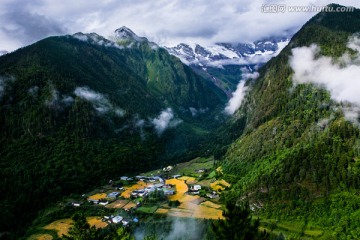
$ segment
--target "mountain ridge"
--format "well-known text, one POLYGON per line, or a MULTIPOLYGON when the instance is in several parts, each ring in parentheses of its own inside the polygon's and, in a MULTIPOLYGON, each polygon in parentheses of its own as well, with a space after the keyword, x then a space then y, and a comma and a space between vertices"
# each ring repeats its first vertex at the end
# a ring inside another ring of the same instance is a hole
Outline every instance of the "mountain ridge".
POLYGON ((21 231, 28 225, 38 210, 68 194, 78 193, 97 184, 101 184, 116 176, 169 165, 175 160, 179 161, 189 159, 205 151, 200 144, 222 120, 214 121, 214 117, 219 114, 226 98, 213 85, 196 74, 187 66, 161 48, 154 48, 146 41, 126 46, 104 38, 94 33, 88 34, 78 33, 72 36, 49 37, 36 43, 0 57, 0 132, 1 178, 5 180, 0 183, 0 191, 3 197, 0 203, 1 209, 5 209, 0 220, 1 224, 0 231, 21 231), (34 203, 27 199, 38 199, 34 203))
POLYGON ((328 90, 311 83, 293 84, 294 68, 289 62, 293 55, 293 49, 306 49, 315 44, 320 48, 315 57, 319 58, 323 56, 332 57, 335 62, 342 57, 344 53, 349 52, 348 43, 353 34, 359 31, 360 10, 356 9, 353 13, 320 13, 307 22, 278 56, 272 59, 259 71, 260 77, 255 81, 249 81, 245 84, 251 88, 233 119, 234 123, 243 122, 242 135, 228 148, 223 165, 224 174, 235 184, 233 193, 236 197, 250 202, 255 212, 268 218, 283 219, 302 222, 304 226, 313 225, 321 226, 332 234, 327 233, 320 239, 331 239, 331 234, 337 239, 345 239, 347 235, 357 239, 360 234, 352 224, 347 225, 343 222, 358 222, 359 209, 355 204, 359 199, 358 150, 359 128, 345 118, 341 103, 335 101, 328 90), (350 19, 346 24, 341 19, 350 19), (342 206, 350 206, 346 210, 342 206))
POLYGON ((233 96, 233 93, 236 89, 240 81, 244 80, 242 77, 243 73, 242 69, 245 68, 249 69, 254 72, 258 69, 273 57, 280 53, 281 50, 287 45, 292 34, 289 32, 284 36, 272 37, 248 43, 218 43, 202 46, 196 43, 189 45, 190 44, 181 43, 174 47, 163 47, 171 54, 179 58, 184 64, 188 65, 200 75, 212 82, 226 94, 229 99, 233 96))

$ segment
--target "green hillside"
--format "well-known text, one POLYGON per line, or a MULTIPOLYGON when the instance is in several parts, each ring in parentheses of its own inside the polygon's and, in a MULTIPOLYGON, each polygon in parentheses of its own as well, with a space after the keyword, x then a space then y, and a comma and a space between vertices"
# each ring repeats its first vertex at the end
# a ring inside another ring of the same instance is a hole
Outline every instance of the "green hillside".
POLYGON ((236 185, 231 194, 249 201, 257 214, 274 219, 286 219, 300 222, 304 227, 321 226, 328 230, 330 234, 319 237, 325 239, 357 239, 360 235, 359 225, 360 221, 360 198, 359 131, 358 127, 345 119, 340 103, 333 101, 326 90, 312 84, 293 84, 292 78, 294 73, 289 63, 292 48, 317 44, 321 50, 319 56, 329 56, 336 59, 346 52, 353 52, 346 46, 350 36, 360 31, 360 9, 350 13, 319 13, 308 22, 293 38, 290 43, 279 55, 268 62, 260 71, 260 77, 254 82, 247 83, 251 89, 241 107, 232 120, 232 124, 244 126, 237 131, 244 133, 228 148, 223 166, 226 177, 236 185))
POLYGON ((86 35, 79 33, 73 36, 51 37, 0 58, 0 153, 1 177, 0 188, 2 214, 0 218, 0 232, 23 230, 31 221, 38 210, 70 193, 79 193, 89 188, 125 174, 138 172, 162 166, 170 162, 188 159, 202 152, 201 143, 220 122, 213 121, 226 98, 216 87, 197 75, 193 71, 163 49, 151 46, 149 42, 136 42, 131 46, 117 46, 95 34, 86 35))

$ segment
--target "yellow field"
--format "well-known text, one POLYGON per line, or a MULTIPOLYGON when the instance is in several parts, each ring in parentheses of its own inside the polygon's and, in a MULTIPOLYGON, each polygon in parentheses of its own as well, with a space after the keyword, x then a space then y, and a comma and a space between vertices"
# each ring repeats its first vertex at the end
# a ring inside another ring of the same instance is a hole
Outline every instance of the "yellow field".
POLYGON ((98 200, 103 199, 107 197, 107 194, 105 193, 97 193, 99 194, 95 194, 91 196, 89 196, 89 199, 96 200, 98 200))
POLYGON ((199 205, 191 202, 184 202, 178 207, 180 208, 173 208, 167 211, 161 212, 163 211, 157 212, 166 214, 170 216, 179 217, 189 217, 205 219, 223 219, 222 212, 222 210, 204 206, 203 205, 199 205))
POLYGON ((116 201, 109 204, 104 207, 108 208, 122 208, 130 201, 128 200, 116 200, 116 201))
POLYGON ((219 181, 221 185, 228 187, 232 186, 231 185, 231 184, 222 179, 222 180, 219 181))
POLYGON ((192 216, 192 212, 191 210, 183 209, 181 209, 173 208, 169 210, 168 214, 169 216, 180 217, 190 217, 192 216))
POLYGON ((212 208, 217 209, 221 208, 221 205, 213 203, 214 202, 208 201, 204 201, 206 202, 202 202, 201 205, 212 208))
POLYGON ((135 203, 131 201, 128 203, 124 206, 123 205, 123 209, 128 210, 132 208, 136 207, 136 203, 135 203))
POLYGON ((196 199, 197 201, 200 197, 197 195, 195 195, 183 194, 182 198, 178 201, 183 202, 196 202, 196 199))
MULTIPOLYGON (((184 181, 194 180, 189 177, 182 177, 178 179, 171 179, 166 181, 166 184, 171 184, 176 186, 176 194, 169 197, 169 200, 178 200, 181 204, 176 208, 172 208, 168 210, 166 209, 158 209, 157 213, 161 213, 176 217, 190 217, 199 218, 214 219, 223 218, 222 214, 222 210, 218 209, 222 206, 208 201, 203 204, 204 198, 201 198, 197 195, 190 195, 186 194, 188 188, 184 181)), ((215 185, 222 184, 227 186, 226 182, 221 181, 215 182, 215 185)))
MULTIPOLYGON (((51 223, 44 227, 44 229, 49 230, 56 230, 59 237, 60 237, 64 234, 66 235, 72 226, 73 221, 69 218, 67 219, 63 219, 55 221, 51 223)), ((97 228, 103 228, 107 226, 107 223, 103 222, 102 223, 101 217, 86 217, 87 220, 91 226, 95 226, 97 228)), ((44 240, 46 239, 41 239, 44 240)))
POLYGON ((197 183, 196 178, 192 177, 184 176, 180 177, 177 179, 185 181, 187 185, 188 184, 193 184, 197 183))
POLYGON ((184 209, 193 210, 193 211, 197 209, 199 205, 196 204, 191 202, 185 202, 181 203, 178 207, 180 209, 184 209))
POLYGON ((210 183, 210 187, 214 190, 217 191, 222 190, 220 191, 225 190, 225 187, 229 187, 232 185, 228 183, 224 180, 218 180, 212 183, 210 183))
POLYGON ((105 228, 108 224, 105 222, 103 222, 101 217, 88 217, 86 218, 88 222, 91 226, 95 226, 97 228, 105 228))
POLYGON ((44 227, 44 229, 49 230, 56 230, 59 237, 60 237, 64 234, 67 234, 69 229, 72 225, 72 221, 73 222, 70 218, 66 219, 63 219, 55 221, 51 223, 44 227))
POLYGON ((33 234, 35 235, 31 235, 28 239, 29 240, 51 240, 54 238, 49 234, 33 234))
POLYGON ((181 201, 180 200, 183 196, 188 190, 188 187, 183 180, 175 179, 168 179, 170 180, 166 180, 166 184, 171 184, 176 186, 176 194, 169 197, 169 200, 173 201, 177 200, 181 201))
POLYGON ((198 208, 196 208, 194 214, 193 212, 193 217, 196 218, 214 219, 223 219, 222 212, 222 210, 212 208, 201 205, 198 205, 198 208))
POLYGON ((122 192, 121 196, 125 198, 130 198, 131 194, 132 191, 142 189, 151 184, 148 184, 142 181, 138 181, 138 182, 130 187, 126 187, 126 190, 123 192, 122 192))
POLYGON ((167 214, 168 213, 170 209, 158 208, 155 212, 155 213, 162 214, 167 214))

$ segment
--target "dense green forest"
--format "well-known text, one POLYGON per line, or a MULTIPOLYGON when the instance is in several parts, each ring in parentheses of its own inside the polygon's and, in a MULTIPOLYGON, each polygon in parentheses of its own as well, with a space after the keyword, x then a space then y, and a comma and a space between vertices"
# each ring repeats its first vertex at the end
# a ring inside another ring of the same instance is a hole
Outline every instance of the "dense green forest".
POLYGON ((346 120, 340 104, 332 100, 329 92, 318 86, 311 84, 293 84, 293 71, 288 62, 293 48, 317 44, 321 50, 320 55, 337 58, 346 52, 353 52, 347 46, 350 36, 360 31, 360 9, 350 13, 320 13, 307 22, 280 54, 268 62, 260 71, 260 77, 254 82, 247 82, 251 89, 240 109, 232 120, 234 124, 242 122, 244 134, 232 144, 227 151, 223 167, 228 179, 235 184, 232 195, 249 201, 257 214, 270 218, 296 220, 302 221, 305 226, 318 225, 330 230, 331 235, 323 236, 323 239, 357 239, 360 235, 359 220, 360 208, 360 200, 359 130, 357 126, 346 120))
POLYGON ((220 111, 226 97, 218 88, 194 73, 191 69, 161 48, 153 48, 149 42, 134 42, 132 46, 118 47, 102 45, 94 40, 106 41, 96 34, 77 34, 73 36, 54 37, 48 38, 4 56, 0 57, 0 78, 2 89, 0 97, 0 154, 1 158, 0 187, 2 214, 0 218, 0 232, 14 231, 21 235, 21 231, 32 221, 37 211, 71 193, 81 193, 89 188, 125 174, 134 173, 189 159, 207 151, 201 144, 221 122, 213 120, 220 111), (84 35, 89 41, 83 41, 84 35))

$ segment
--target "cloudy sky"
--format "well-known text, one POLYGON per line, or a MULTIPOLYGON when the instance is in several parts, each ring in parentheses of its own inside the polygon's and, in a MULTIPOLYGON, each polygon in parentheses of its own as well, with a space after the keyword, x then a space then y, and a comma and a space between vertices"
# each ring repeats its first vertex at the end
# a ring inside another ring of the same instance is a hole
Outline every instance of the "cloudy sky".
MULTIPOLYGON (((11 51, 34 42, 48 36, 56 35, 71 34, 78 32, 95 32, 106 37, 111 36, 116 28, 127 26, 140 36, 144 36, 162 45, 173 45, 180 42, 197 42, 201 43, 226 42, 240 42, 256 40, 271 35, 279 35, 288 30, 296 30, 315 14, 307 12, 264 13, 260 10, 264 4, 285 4, 289 6, 304 6, 308 5, 323 6, 335 1, 317 0, 225 0, 116 0, 63 0, 59 1, 47 0, 0 0, 0 50, 6 50, 11 51)), ((360 1, 354 0, 336 0, 343 5, 360 7, 360 1)))

